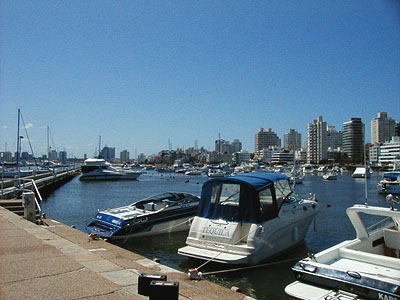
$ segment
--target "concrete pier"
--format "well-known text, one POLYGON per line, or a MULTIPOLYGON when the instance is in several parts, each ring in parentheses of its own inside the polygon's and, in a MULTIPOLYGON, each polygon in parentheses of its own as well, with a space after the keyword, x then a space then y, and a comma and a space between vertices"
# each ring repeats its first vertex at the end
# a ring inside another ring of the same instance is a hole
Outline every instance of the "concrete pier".
POLYGON ((10 211, 0 207, 0 299, 138 299, 150 299, 138 294, 138 277, 141 273, 167 275, 169 281, 179 281, 179 299, 208 300, 236 300, 253 299, 242 294, 220 286, 205 280, 199 281, 192 281, 183 273, 101 240, 95 240, 89 239, 87 234, 53 220, 47 219, 48 226, 40 226, 26 220, 10 211))

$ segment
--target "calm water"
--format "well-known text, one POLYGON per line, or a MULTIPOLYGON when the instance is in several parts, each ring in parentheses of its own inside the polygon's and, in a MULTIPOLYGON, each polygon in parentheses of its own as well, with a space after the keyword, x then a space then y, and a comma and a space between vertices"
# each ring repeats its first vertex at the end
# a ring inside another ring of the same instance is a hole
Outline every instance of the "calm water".
MULTIPOLYGON (((355 179, 348 175, 340 175, 338 180, 325 181, 319 176, 307 176, 302 184, 296 186, 296 190, 300 195, 307 196, 311 193, 315 194, 321 205, 321 209, 314 225, 310 230, 304 244, 284 255, 274 260, 274 262, 287 261, 282 263, 245 270, 207 276, 207 278, 227 287, 236 286, 241 288, 242 292, 257 299, 288 299, 284 292, 284 287, 295 279, 290 269, 299 258, 305 256, 307 252, 318 252, 346 239, 354 239, 354 231, 345 213, 346 208, 355 204, 363 204, 365 200, 365 179, 355 179)), ((85 224, 96 214, 97 210, 127 205, 151 195, 167 191, 187 192, 200 195, 202 184, 208 178, 204 176, 188 176, 176 174, 161 174, 154 172, 148 172, 140 177, 138 181, 96 182, 80 182, 77 177, 48 196, 42 205, 44 211, 47 215, 68 225, 73 225, 85 232, 85 224), (190 182, 184 182, 188 177, 190 182)), ((198 267, 202 262, 177 255, 177 249, 185 245, 186 232, 182 232, 132 240, 120 245, 125 248, 141 254, 151 259, 156 257, 160 259, 162 263, 185 272, 190 268, 198 267)), ((376 184, 381 179, 381 174, 374 174, 368 181, 368 204, 373 205, 379 205, 388 206, 383 196, 379 195, 376 190, 376 184)), ((225 265, 209 264, 200 270, 204 272, 227 269, 225 265)))

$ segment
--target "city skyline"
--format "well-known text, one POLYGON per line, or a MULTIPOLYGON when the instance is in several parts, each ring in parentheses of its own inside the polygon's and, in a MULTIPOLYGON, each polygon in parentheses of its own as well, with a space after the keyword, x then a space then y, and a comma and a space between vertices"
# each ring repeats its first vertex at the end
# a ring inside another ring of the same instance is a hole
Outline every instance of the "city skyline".
MULTIPOLYGON (((370 142, 370 121, 380 112, 387 112, 389 117, 400 120, 400 32, 399 2, 303 3, 272 1, 267 3, 249 2, 214 3, 208 2, 165 3, 149 2, 72 1, 67 3, 47 1, 37 2, 5 0, 0 7, 1 44, 0 59, 0 151, 4 151, 6 142, 9 151, 14 152, 16 147, 17 108, 21 108, 34 151, 40 155, 47 152, 46 126, 50 126, 55 147, 77 157, 92 156, 98 146, 98 136, 102 135, 102 146, 107 145, 132 153, 154 154, 169 147, 168 138, 172 144, 172 149, 194 147, 195 142, 211 151, 219 134, 226 140, 240 139, 245 150, 254 151, 254 134, 261 128, 271 128, 281 139, 292 128, 307 138, 307 125, 319 116, 339 131, 350 118, 361 118, 366 127, 366 141, 370 142)), ((31 152, 25 139, 21 150, 31 152)))

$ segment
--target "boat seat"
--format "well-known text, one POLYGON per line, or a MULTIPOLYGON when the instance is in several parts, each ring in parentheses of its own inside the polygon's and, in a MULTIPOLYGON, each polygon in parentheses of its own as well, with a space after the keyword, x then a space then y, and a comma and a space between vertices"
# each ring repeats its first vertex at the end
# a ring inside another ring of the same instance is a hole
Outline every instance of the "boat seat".
POLYGON ((390 228, 385 228, 384 231, 384 237, 385 245, 389 248, 394 249, 396 253, 396 257, 399 257, 400 241, 400 231, 390 228))

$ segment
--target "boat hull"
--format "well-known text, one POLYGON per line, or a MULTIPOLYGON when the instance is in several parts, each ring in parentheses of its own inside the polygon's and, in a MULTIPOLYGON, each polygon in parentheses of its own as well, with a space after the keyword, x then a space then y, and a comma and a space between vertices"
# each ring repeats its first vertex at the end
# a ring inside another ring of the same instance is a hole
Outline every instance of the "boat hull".
MULTIPOLYGON (((286 218, 284 217, 279 220, 274 220, 266 222, 262 224, 253 224, 249 232, 257 230, 261 234, 253 240, 245 244, 239 242, 235 244, 219 243, 217 239, 205 243, 198 239, 188 237, 187 242, 187 246, 179 249, 178 254, 194 258, 206 260, 227 264, 255 264, 275 256, 292 248, 303 242, 311 224, 318 210, 315 210, 306 217, 302 216, 294 219, 293 216, 288 214, 286 218)), ((205 225, 201 228, 207 228, 208 225, 205 225)))

